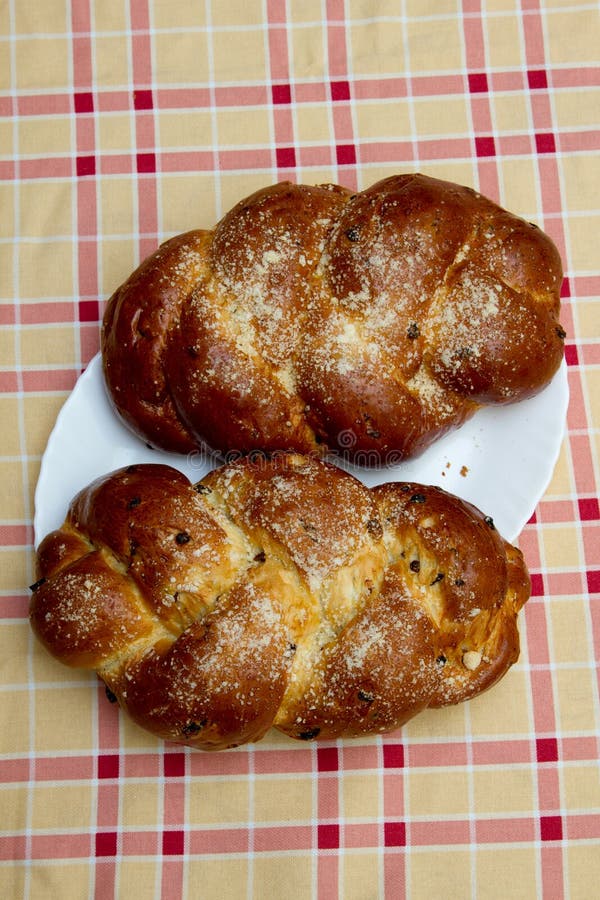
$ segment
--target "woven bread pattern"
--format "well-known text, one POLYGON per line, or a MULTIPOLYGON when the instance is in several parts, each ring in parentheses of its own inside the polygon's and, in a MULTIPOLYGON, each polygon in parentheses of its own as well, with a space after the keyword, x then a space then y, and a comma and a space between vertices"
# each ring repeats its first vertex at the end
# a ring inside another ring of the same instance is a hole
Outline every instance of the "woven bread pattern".
POLYGON ((258 192, 235 206, 212 231, 197 230, 172 238, 147 259, 110 299, 105 313, 102 344, 105 376, 113 404, 125 421, 150 444, 183 453, 204 444, 219 451, 284 450, 324 454, 330 449, 362 464, 390 463, 421 452, 438 437, 461 424, 482 405, 519 401, 546 385, 562 361, 564 332, 558 321, 562 266, 556 247, 543 232, 470 189, 420 175, 402 175, 386 179, 356 195, 336 185, 313 187, 282 182, 258 192))
POLYGON ((338 468, 306 456, 281 454, 246 458, 215 470, 196 486, 170 466, 135 465, 99 479, 74 498, 63 526, 47 536, 38 549, 38 576, 31 598, 31 624, 49 652, 68 665, 96 670, 110 693, 138 724, 162 738, 202 749, 221 749, 260 739, 272 726, 297 739, 347 737, 393 730, 423 709, 457 703, 480 693, 498 680, 518 657, 517 613, 529 596, 529 578, 520 552, 501 538, 488 516, 441 489, 403 482, 370 489, 338 468))

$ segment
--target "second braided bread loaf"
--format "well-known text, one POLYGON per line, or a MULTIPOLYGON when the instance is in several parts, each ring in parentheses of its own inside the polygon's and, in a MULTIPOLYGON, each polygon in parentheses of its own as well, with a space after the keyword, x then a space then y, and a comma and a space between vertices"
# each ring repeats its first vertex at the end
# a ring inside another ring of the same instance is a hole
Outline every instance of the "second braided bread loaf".
POLYGON ((425 708, 457 703, 480 693, 501 678, 518 656, 517 614, 529 595, 529 578, 520 552, 502 539, 491 520, 473 507, 440 489, 402 482, 370 489, 337 467, 294 454, 247 459, 221 467, 194 487, 178 470, 156 465, 131 466, 96 481, 74 498, 63 527, 47 536, 38 549, 38 579, 31 598, 31 625, 47 649, 65 664, 96 670, 116 699, 137 723, 162 738, 202 749, 220 749, 259 739, 273 726, 298 739, 347 737, 393 730, 425 708))

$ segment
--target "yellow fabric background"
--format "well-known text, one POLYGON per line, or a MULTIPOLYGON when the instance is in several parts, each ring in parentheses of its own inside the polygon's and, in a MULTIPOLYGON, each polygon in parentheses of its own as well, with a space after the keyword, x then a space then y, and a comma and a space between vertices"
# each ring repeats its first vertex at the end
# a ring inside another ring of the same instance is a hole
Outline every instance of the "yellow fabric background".
MULTIPOLYGON (((279 178, 354 183, 360 189, 394 172, 417 170, 470 185, 497 184, 499 202, 542 226, 562 223, 566 274, 571 280, 597 278, 600 216, 598 138, 600 126, 600 20, 596 5, 550 0, 541 3, 494 0, 482 3, 353 0, 329 5, 323 0, 304 2, 123 2, 5 0, 0 6, 0 165, 0 304, 16 312, 0 325, 1 373, 16 373, 16 386, 0 396, 0 470, 2 525, 12 530, 0 552, 0 603, 22 596, 22 612, 0 619, 1 756, 4 761, 31 759, 32 777, 0 785, 0 832, 24 837, 97 830, 105 797, 96 778, 54 783, 35 779, 35 759, 95 754, 98 745, 97 712, 101 698, 92 677, 60 667, 33 641, 26 618, 27 585, 34 580, 32 542, 33 494, 46 441, 74 379, 97 349, 98 323, 78 321, 80 241, 95 241, 99 308, 147 249, 175 232, 212 225, 236 200, 279 178), (234 155, 267 148, 270 163, 218 167, 156 172, 156 230, 140 235, 141 178, 118 162, 142 152, 234 155), (285 35, 291 85, 324 85, 321 97, 280 107, 271 101, 272 59, 267 18, 287 19, 285 35), (91 152, 96 156, 95 194, 97 235, 78 234, 80 185, 74 171, 28 177, 28 164, 38 173, 91 152), (330 82, 361 83, 407 78, 406 95, 331 102, 330 82), (93 92, 91 139, 71 107, 17 113, 17 103, 93 92), (468 93, 465 22, 481 28, 488 93, 468 93), (578 83, 537 92, 502 85, 527 70, 580 71, 578 83), (81 87, 74 65, 72 15, 89 10, 91 30, 80 39, 89 45, 93 84, 81 87), (351 143, 363 151, 399 141, 408 158, 337 165, 334 146, 351 143), (137 83, 131 11, 149 20, 152 79, 137 83), (246 106, 219 105, 215 91, 240 84, 263 89, 264 98, 246 106), (129 101, 103 110, 103 100, 134 87, 153 91, 154 109, 136 113, 129 101), (498 150, 494 157, 476 157, 474 120, 489 115, 498 150), (171 108, 162 91, 206 89, 210 108, 171 108), (533 136, 538 131, 568 135, 574 150, 536 156, 533 136), (418 77, 461 77, 465 87, 456 93, 413 92, 418 77), (538 16, 546 55, 540 62, 525 43, 523 22, 538 16), (24 389, 23 374, 68 373, 65 387, 24 389), (549 209, 544 197, 546 162, 556 165, 561 207, 549 209), (277 169, 274 147, 289 144, 288 131, 298 152, 295 170, 277 169), (346 40, 347 72, 340 74, 331 45, 335 25, 346 40), (500 149, 516 135, 529 136, 529 153, 500 149), (331 147, 314 165, 300 162, 307 150, 331 147), (454 155, 454 140, 467 142, 471 153, 454 155)), ((180 889, 167 887, 162 854, 119 856, 103 893, 104 860, 15 858, 0 860, 0 893, 11 900, 90 897, 297 898, 461 897, 529 900, 541 896, 589 899, 600 881, 598 829, 591 838, 568 838, 543 846, 538 838, 492 845, 476 842, 388 849, 365 844, 338 852, 333 882, 320 872, 314 853, 273 844, 267 852, 190 853, 184 861, 180 889), (542 874, 550 845, 562 863, 553 894, 542 874), (386 875, 386 859, 403 854, 403 880, 386 875)), ((438 764, 385 772, 380 765, 361 770, 342 746, 340 769, 329 776, 339 822, 348 827, 384 821, 390 796, 397 798, 401 817, 416 823, 551 815, 600 817, 599 758, 564 760, 554 766, 508 759, 505 764, 438 764), (549 770, 555 774, 560 808, 544 812, 543 792, 549 770)), ((543 577, 600 569, 598 521, 583 532, 574 501, 595 491, 578 488, 576 438, 589 435, 588 486, 600 470, 599 296, 572 293, 567 312, 569 340, 579 348, 574 416, 536 524, 527 526, 522 541, 532 568, 543 577)), ((315 826, 327 797, 325 775, 317 793, 314 764, 306 773, 224 776, 187 774, 182 781, 184 821, 191 828, 315 826)), ((587 593, 575 592, 548 597, 547 639, 558 745, 599 734, 598 674, 587 593)), ((521 660, 497 688, 465 707, 424 713, 402 730, 404 746, 479 740, 534 743, 528 632, 534 619, 523 615, 521 660)), ((129 776, 118 791, 117 831, 139 834, 164 827, 164 777, 129 776)), ((163 752, 161 744, 123 719, 118 723, 121 761, 163 752)), ((291 753, 287 739, 269 734, 265 748, 291 753)))

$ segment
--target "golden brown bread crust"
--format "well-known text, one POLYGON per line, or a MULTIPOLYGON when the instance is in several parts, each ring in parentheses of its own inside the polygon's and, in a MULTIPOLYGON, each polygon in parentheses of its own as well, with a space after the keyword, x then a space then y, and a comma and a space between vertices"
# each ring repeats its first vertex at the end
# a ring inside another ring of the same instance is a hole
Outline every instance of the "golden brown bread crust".
POLYGON ((175 469, 156 465, 131 466, 96 481, 74 498, 63 526, 46 537, 38 549, 38 581, 31 596, 31 626, 49 651, 65 664, 94 669, 138 725, 161 737, 202 749, 221 749, 260 739, 272 726, 297 739, 345 737, 394 730, 424 708, 456 703, 473 696, 496 682, 518 657, 517 613, 529 596, 529 578, 520 552, 502 539, 489 517, 441 489, 404 482, 369 489, 337 467, 297 454, 242 459, 213 471, 195 487, 175 469))
POLYGON ((389 462, 421 452, 436 438, 463 423, 481 404, 517 402, 546 386, 562 360, 564 332, 558 322, 562 268, 557 248, 543 232, 468 188, 420 175, 402 175, 384 179, 358 195, 334 185, 313 187, 280 182, 238 203, 212 231, 192 231, 167 241, 139 267, 109 301, 104 320, 102 344, 105 377, 113 405, 130 427, 151 444, 183 453, 203 444, 220 451, 291 450, 307 453, 341 452, 358 463, 389 462))

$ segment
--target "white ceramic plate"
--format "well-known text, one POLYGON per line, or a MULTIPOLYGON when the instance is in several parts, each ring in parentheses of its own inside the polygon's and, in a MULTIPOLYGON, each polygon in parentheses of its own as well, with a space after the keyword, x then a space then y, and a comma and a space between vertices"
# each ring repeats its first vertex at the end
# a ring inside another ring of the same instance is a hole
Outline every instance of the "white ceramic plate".
MULTIPOLYGON (((510 541, 514 541, 531 515, 550 481, 564 435, 568 397, 567 373, 565 363, 547 388, 536 397, 511 406, 482 409, 462 427, 438 441, 417 459, 386 468, 374 469, 346 467, 369 486, 386 481, 412 481, 437 485, 471 502, 493 518, 500 533, 510 541)), ((219 460, 198 451, 186 456, 149 449, 114 414, 106 393, 99 353, 87 367, 61 410, 45 451, 35 495, 35 535, 36 545, 50 531, 60 526, 73 496, 94 479, 115 469, 137 462, 159 462, 169 464, 181 470, 193 481, 199 481, 219 460)))

